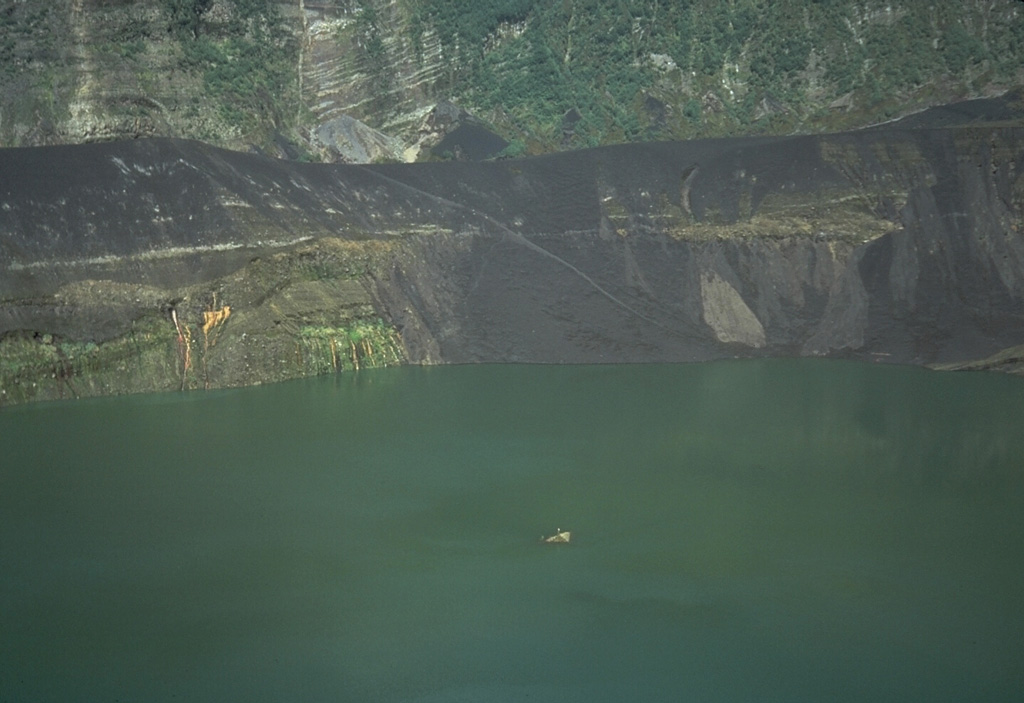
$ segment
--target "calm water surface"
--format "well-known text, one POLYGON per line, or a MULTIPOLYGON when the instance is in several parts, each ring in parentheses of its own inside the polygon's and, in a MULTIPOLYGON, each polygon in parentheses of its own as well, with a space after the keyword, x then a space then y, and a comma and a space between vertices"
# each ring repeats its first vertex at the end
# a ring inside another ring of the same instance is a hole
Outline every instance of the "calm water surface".
POLYGON ((1018 701, 1024 688, 1024 386, 1021 379, 835 362, 778 360, 673 366, 401 368, 238 391, 134 397, 12 408, 0 413, 0 701, 544 701, 1018 701), (571 545, 541 546, 537 538, 560 527, 574 531, 571 545))

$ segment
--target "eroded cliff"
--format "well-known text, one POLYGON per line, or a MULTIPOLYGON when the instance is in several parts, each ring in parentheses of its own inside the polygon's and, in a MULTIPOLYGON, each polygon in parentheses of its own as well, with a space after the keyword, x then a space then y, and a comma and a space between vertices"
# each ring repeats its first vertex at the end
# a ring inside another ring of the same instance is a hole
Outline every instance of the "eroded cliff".
POLYGON ((509 142, 513 154, 536 153, 613 143, 728 135, 834 131, 870 124, 953 100, 999 94, 1023 84, 1024 11, 1017 0, 974 0, 957 4, 891 0, 771 3, 749 0, 666 3, 653 0, 602 0, 454 2, 447 0, 5 0, 0 3, 0 146, 31 146, 149 137, 191 138, 238 150, 253 150, 294 159, 358 162, 422 159, 458 123, 430 117, 449 100, 470 111, 509 142))
POLYGON ((1012 126, 979 125, 943 128, 887 129, 823 136, 713 140, 611 147, 527 159, 492 162, 361 166, 292 163, 221 150, 191 141, 155 140, 0 151, 0 402, 154 390, 242 385, 396 363, 689 361, 760 355, 825 355, 951 366, 989 358, 988 367, 1020 368, 1015 346, 1024 344, 1024 130, 1012 126))

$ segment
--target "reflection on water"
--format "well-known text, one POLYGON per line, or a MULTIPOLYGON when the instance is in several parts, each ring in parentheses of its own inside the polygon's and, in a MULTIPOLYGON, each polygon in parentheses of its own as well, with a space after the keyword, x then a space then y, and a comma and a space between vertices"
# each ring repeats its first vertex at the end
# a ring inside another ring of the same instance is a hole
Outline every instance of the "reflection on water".
POLYGON ((1024 386, 1020 379, 834 362, 777 360, 680 366, 402 368, 239 391, 99 400, 14 408, 0 413, 5 458, 0 483, 0 700, 305 701, 1015 700, 1024 686, 1020 660, 1024 648, 1024 386), (560 527, 574 530, 570 545, 540 546, 539 537, 560 527))

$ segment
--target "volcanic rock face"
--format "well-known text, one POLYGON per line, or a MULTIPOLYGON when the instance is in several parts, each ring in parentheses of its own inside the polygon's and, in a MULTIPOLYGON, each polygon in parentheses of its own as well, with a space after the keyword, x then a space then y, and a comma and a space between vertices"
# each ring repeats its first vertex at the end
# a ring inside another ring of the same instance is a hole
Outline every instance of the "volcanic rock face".
POLYGON ((253 150, 290 159, 359 160, 426 159, 456 125, 434 119, 451 99, 483 120, 432 154, 471 158, 475 150, 492 157, 494 139, 511 139, 512 153, 531 153, 630 140, 748 133, 838 130, 873 123, 936 102, 998 93, 1022 85, 1024 10, 1017 0, 933 4, 908 0, 787 3, 633 0, 627 13, 616 3, 577 0, 455 3, 430 0, 126 0, 8 0, 0 5, 0 146, 36 146, 153 137, 191 138, 242 151, 253 150))
POLYGON ((303 48, 301 67, 303 102, 308 105, 315 123, 322 124, 346 115, 378 126, 388 133, 410 138, 419 127, 434 103, 434 94, 446 70, 454 68, 444 59, 438 39, 432 32, 426 32, 415 46, 404 30, 409 21, 402 3, 390 0, 373 5, 372 22, 365 19, 371 14, 358 4, 301 2, 303 48))
POLYGON ((224 151, 193 142, 166 140, 0 151, 0 401, 187 387, 237 385, 391 363, 688 361, 756 355, 830 355, 926 364, 983 358, 1024 342, 1024 129, 987 127, 895 129, 833 135, 620 146, 516 161, 363 166, 289 163, 224 151), (232 314, 213 329, 202 326, 203 314, 225 309, 232 314))
POLYGON ((327 155, 322 161, 346 163, 367 163, 391 161, 402 161, 404 146, 400 141, 383 134, 346 115, 342 115, 319 126, 315 131, 312 143, 327 155))

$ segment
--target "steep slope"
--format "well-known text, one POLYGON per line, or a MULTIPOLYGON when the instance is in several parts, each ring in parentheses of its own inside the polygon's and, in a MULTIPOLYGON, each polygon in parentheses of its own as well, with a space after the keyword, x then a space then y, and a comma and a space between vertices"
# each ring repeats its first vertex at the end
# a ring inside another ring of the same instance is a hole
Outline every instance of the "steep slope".
POLYGON ((1024 129, 981 125, 949 128, 882 129, 836 135, 709 140, 612 147, 514 161, 365 166, 297 164, 215 149, 195 142, 164 140, 0 151, 0 397, 4 402, 98 393, 246 384, 390 363, 688 361, 737 356, 812 354, 928 364, 978 360, 1024 342, 1024 129))
POLYGON ((880 122, 929 106, 970 97, 991 96, 1024 84, 1024 6, 1017 0, 923 3, 916 0, 737 1, 503 0, 149 0, 52 0, 48 2, 0 1, 0 146, 22 146, 73 143, 157 136, 198 139, 223 147, 307 160, 423 160, 449 127, 429 118, 439 103, 452 102, 472 113, 510 142, 510 154, 537 153, 615 143, 730 135, 836 131, 880 122), (338 144, 354 136, 369 143, 338 144))

